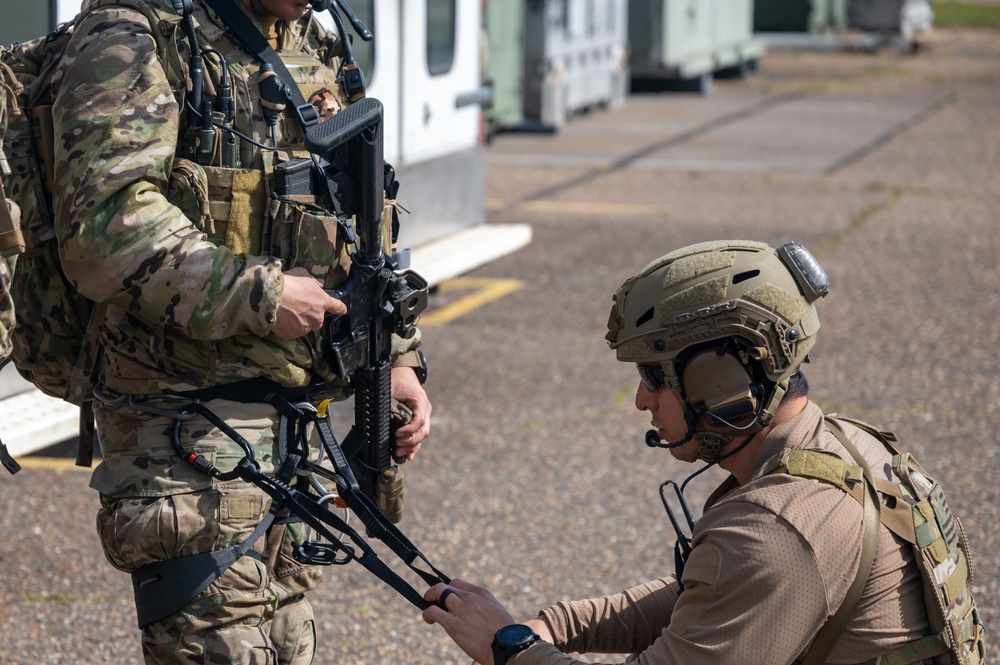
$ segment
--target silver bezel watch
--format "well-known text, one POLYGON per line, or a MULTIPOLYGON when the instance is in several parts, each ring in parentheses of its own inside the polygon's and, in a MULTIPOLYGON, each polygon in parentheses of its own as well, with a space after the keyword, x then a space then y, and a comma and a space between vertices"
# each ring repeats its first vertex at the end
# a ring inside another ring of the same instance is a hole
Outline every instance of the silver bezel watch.
POLYGON ((505 665, 512 656, 528 648, 541 638, 528 626, 521 624, 512 624, 498 630, 491 645, 494 665, 505 665))

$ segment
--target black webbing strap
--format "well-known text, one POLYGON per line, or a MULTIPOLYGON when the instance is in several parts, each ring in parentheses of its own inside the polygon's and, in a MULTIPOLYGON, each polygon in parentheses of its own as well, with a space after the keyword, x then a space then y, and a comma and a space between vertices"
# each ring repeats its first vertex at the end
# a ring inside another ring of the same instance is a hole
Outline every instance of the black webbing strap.
MULTIPOLYGON (((273 395, 269 401, 284 415, 311 418, 337 475, 331 478, 337 482, 339 496, 364 525, 369 535, 381 541, 408 567, 429 585, 450 581, 448 577, 434 566, 384 514, 371 499, 361 492, 348 460, 338 443, 327 418, 316 413, 305 413, 279 395, 273 395), (417 566, 418 560, 429 568, 430 573, 417 566)), ((332 524, 336 529, 348 535, 366 554, 361 557, 351 556, 420 609, 425 609, 429 604, 392 570, 383 564, 360 536, 336 515, 312 497, 293 489, 275 486, 284 494, 288 494, 291 501, 286 507, 329 540, 337 542, 321 523, 332 524), (310 519, 321 521, 318 528, 310 519)), ((326 469, 302 460, 301 465, 313 473, 331 477, 326 469)), ((243 477, 260 486, 260 481, 243 477)), ((266 483, 269 477, 260 474, 266 483)), ((281 498, 271 494, 277 502, 281 498)))
MULTIPOLYGON (((342 519, 326 507, 325 500, 294 488, 281 478, 263 473, 255 460, 251 444, 203 404, 193 402, 178 413, 199 413, 241 447, 247 455, 231 471, 222 471, 202 456, 190 453, 181 447, 180 436, 181 419, 176 420, 172 435, 175 451, 196 469, 219 480, 241 479, 254 484, 273 499, 270 512, 245 541, 223 550, 198 554, 146 565, 132 573, 139 627, 165 618, 184 607, 243 555, 256 556, 250 549, 273 522, 277 513, 285 509, 324 538, 327 542, 313 541, 295 545, 295 559, 304 564, 323 565, 356 561, 418 608, 424 610, 431 604, 382 560, 366 541, 342 519), (338 550, 348 557, 340 561, 331 555, 338 550), (346 536, 354 544, 347 544, 340 539, 346 536)), ((335 481, 341 497, 375 537, 381 540, 416 574, 430 586, 451 580, 432 565, 427 559, 381 512, 374 503, 360 492, 349 463, 338 445, 326 418, 299 408, 280 395, 269 395, 267 400, 284 416, 296 420, 313 419, 327 453, 331 457, 336 473, 304 460, 299 455, 289 454, 283 464, 286 469, 301 468, 335 481), (416 566, 417 559, 431 571, 416 566)), ((289 426, 286 436, 294 437, 295 426, 289 426)))
POLYGON ((255 542, 261 538, 274 521, 276 511, 274 507, 261 521, 248 538, 241 542, 221 550, 202 553, 148 564, 131 573, 139 629, 161 620, 180 610, 205 589, 244 555, 260 558, 256 552, 250 551, 255 542))
MULTIPOLYGON (((356 486, 340 490, 340 497, 362 522, 370 535, 382 541, 398 557, 426 581, 432 585, 438 582, 448 580, 441 572, 437 570, 399 529, 396 525, 392 523, 370 498, 361 492, 356 486), (434 575, 430 576, 413 565, 418 559, 422 561, 433 571, 434 575)), ((315 423, 328 454, 338 448, 329 424, 326 418, 316 417, 315 423)))
MULTIPOLYGON (((306 543, 314 548, 319 545, 341 551, 351 560, 356 561, 422 611, 432 604, 383 561, 378 556, 372 547, 350 526, 313 497, 294 488, 267 474, 260 473, 257 465, 241 464, 239 468, 243 471, 242 477, 258 486, 274 500, 274 504, 285 508, 329 542, 322 543, 306 543), (344 535, 350 539, 354 545, 348 545, 340 540, 344 535), (340 531, 341 537, 337 536, 333 531, 340 531), (357 549, 363 553, 358 555, 357 549)), ((415 558, 420 558, 433 572, 429 573, 407 562, 408 567, 430 586, 442 582, 448 583, 450 579, 431 565, 422 554, 410 545, 415 558)), ((315 563, 334 563, 329 559, 313 561, 315 563)))
POLYGON ((243 44, 263 62, 270 64, 284 85, 289 98, 293 105, 296 114, 304 129, 319 123, 320 118, 317 109, 305 100, 294 79, 276 51, 270 46, 258 27, 232 0, 206 0, 207 4, 216 12, 227 26, 233 31, 243 44))
POLYGON ((21 466, 15 460, 2 440, 0 440, 0 463, 12 475, 21 470, 21 466))

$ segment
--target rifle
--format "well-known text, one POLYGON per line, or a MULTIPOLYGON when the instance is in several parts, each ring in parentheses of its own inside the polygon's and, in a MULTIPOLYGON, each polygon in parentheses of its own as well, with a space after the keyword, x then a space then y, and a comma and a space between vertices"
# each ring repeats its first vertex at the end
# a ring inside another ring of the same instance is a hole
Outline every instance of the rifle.
POLYGON ((355 423, 342 446, 355 471, 362 492, 379 502, 380 482, 390 482, 397 472, 392 463, 392 443, 390 435, 391 337, 394 332, 406 340, 415 335, 415 321, 427 304, 427 282, 416 272, 401 269, 404 261, 395 251, 385 252, 382 218, 386 185, 393 196, 397 188, 391 167, 384 164, 382 130, 383 106, 376 98, 363 98, 324 122, 307 129, 305 147, 315 155, 338 218, 355 216, 357 244, 345 284, 326 292, 345 303, 348 313, 339 317, 328 317, 323 328, 323 346, 334 374, 350 381, 355 397, 355 423))

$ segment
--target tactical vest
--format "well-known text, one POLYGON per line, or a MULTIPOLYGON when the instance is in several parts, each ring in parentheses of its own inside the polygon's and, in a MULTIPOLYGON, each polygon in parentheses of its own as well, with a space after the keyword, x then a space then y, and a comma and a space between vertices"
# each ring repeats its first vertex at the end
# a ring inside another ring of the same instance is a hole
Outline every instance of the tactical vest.
MULTIPOLYGON (((876 438, 893 454, 892 467, 895 481, 874 478, 875 489, 882 497, 879 520, 889 530, 912 545, 924 585, 928 616, 933 634, 903 645, 880 657, 877 665, 907 665, 926 661, 941 665, 979 665, 985 662, 984 630, 972 593, 973 569, 965 534, 959 521, 950 510, 940 485, 926 473, 908 453, 899 453, 892 444, 897 439, 893 433, 880 431, 864 423, 835 415, 826 417, 831 430, 843 443, 846 439, 835 420, 848 422, 876 438)), ((828 451, 808 449, 804 450, 785 450, 769 459, 754 477, 778 473, 813 479, 838 487, 864 505, 865 485, 862 468, 845 463, 839 456, 828 451)), ((867 578, 869 570, 859 570, 858 575, 867 578)))
MULTIPOLYGON (((349 266, 349 249, 337 220, 312 192, 283 192, 275 185, 275 171, 304 155, 301 129, 289 114, 280 114, 276 129, 282 150, 266 152, 238 139, 229 150, 224 144, 233 138, 213 127, 199 135, 186 126, 185 97, 191 86, 188 62, 189 52, 180 18, 165 0, 87 0, 75 21, 105 6, 138 10, 150 25, 160 59, 181 109, 181 131, 166 196, 214 243, 226 246, 236 254, 269 255, 282 259, 284 269, 302 266, 330 288, 343 282, 349 266), (203 150, 207 134, 213 135, 214 151, 203 150)), ((18 260, 13 283, 17 313, 13 358, 20 372, 45 393, 79 404, 89 399, 101 365, 100 332, 107 310, 79 295, 60 268, 51 201, 53 156, 52 102, 57 92, 51 77, 70 38, 71 26, 65 26, 58 32, 25 45, 9 60, 18 64, 15 80, 22 83, 25 93, 19 96, 20 116, 11 120, 5 141, 12 172, 5 191, 22 208, 25 249, 18 260)), ((236 107, 233 126, 263 143, 267 141, 257 76, 259 66, 218 23, 211 10, 198 6, 194 17, 200 43, 225 57, 236 107)), ((283 36, 282 56, 303 93, 325 118, 347 105, 336 79, 336 67, 325 67, 316 57, 332 60, 333 36, 314 23, 283 36)), ((288 361, 289 350, 257 343, 247 356, 252 366, 266 369, 272 378, 288 385, 300 385, 308 372, 288 361)), ((214 350, 201 358, 204 345, 191 344, 192 348, 177 354, 178 369, 174 371, 169 353, 157 357, 164 374, 190 376, 192 366, 207 367, 193 382, 212 385, 214 350)), ((206 57, 205 97, 212 98, 220 86, 221 58, 206 57)), ((138 394, 154 393, 160 384, 153 381, 126 386, 138 394)), ((137 335, 151 334, 141 321, 134 322, 137 335)), ((336 378, 323 375, 323 362, 313 367, 327 381, 336 378)))
MULTIPOLYGON (((192 148, 191 134, 201 134, 198 128, 186 127, 176 159, 167 196, 217 244, 224 244, 238 254, 266 254, 280 258, 287 267, 305 267, 329 289, 342 283, 350 261, 347 247, 338 233, 338 221, 322 202, 323 194, 300 190, 290 191, 282 181, 283 165, 309 158, 304 148, 304 131, 292 114, 279 114, 275 131, 281 138, 281 150, 267 152, 239 139, 238 164, 224 163, 223 150, 214 150, 212 160, 196 159, 198 151, 192 148)), ((232 41, 230 34, 211 19, 197 22, 198 36, 225 58, 236 102, 235 122, 236 128, 265 143, 267 132, 258 77, 261 63, 232 41)), ((324 66, 317 58, 324 57, 322 53, 303 53, 291 35, 283 33, 278 35, 281 56, 304 97, 315 105, 324 120, 348 105, 337 79, 336 67, 324 66)), ((311 24, 312 33, 299 36, 316 42, 323 53, 332 49, 333 39, 317 24, 311 24)), ((218 63, 212 62, 211 86, 217 89, 222 73, 218 63)), ((216 141, 223 145, 228 139, 216 130, 216 141)))

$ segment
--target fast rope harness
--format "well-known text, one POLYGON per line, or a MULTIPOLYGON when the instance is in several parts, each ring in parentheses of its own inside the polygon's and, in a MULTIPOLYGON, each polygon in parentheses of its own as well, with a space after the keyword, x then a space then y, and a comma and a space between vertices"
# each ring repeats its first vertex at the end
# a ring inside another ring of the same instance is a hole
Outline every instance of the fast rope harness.
POLYGON ((264 472, 255 458, 254 446, 198 399, 175 411, 151 408, 129 401, 134 408, 175 418, 171 436, 174 451, 198 471, 222 482, 240 479, 253 484, 272 499, 269 511, 247 539, 223 549, 146 564, 132 573, 139 628, 163 619, 184 607, 244 555, 262 559, 252 548, 272 525, 300 521, 312 530, 304 542, 293 544, 293 558, 303 565, 341 565, 356 561, 422 611, 432 604, 377 555, 370 543, 330 507, 347 509, 360 519, 369 536, 381 541, 429 586, 451 580, 435 567, 360 489, 345 448, 351 448, 352 434, 348 434, 342 447, 332 430, 327 413, 329 399, 316 406, 305 402, 293 403, 278 393, 269 393, 263 399, 280 413, 277 475, 264 472), (202 455, 185 450, 181 442, 182 424, 200 415, 241 447, 245 455, 231 470, 223 471, 202 455), (318 462, 310 461, 308 429, 313 425, 322 445, 318 462), (336 494, 325 489, 320 477, 336 484, 336 494), (332 470, 321 465, 323 454, 330 460, 332 470), (279 513, 287 510, 291 517, 279 518, 279 513))

